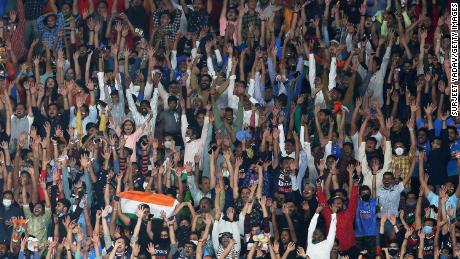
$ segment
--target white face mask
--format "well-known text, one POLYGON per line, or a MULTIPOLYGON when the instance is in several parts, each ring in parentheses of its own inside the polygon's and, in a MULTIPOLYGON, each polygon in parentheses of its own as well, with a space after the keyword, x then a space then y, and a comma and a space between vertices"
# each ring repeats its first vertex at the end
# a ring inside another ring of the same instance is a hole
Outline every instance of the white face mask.
POLYGON ((164 147, 167 149, 169 149, 171 145, 171 141, 164 141, 164 147))
POLYGON ((403 155, 404 151, 404 148, 400 147, 396 147, 394 151, 395 151, 396 155, 400 156, 403 155))
POLYGON ((2 203, 4 206, 5 207, 10 207, 12 203, 12 200, 8 199, 3 199, 2 203))

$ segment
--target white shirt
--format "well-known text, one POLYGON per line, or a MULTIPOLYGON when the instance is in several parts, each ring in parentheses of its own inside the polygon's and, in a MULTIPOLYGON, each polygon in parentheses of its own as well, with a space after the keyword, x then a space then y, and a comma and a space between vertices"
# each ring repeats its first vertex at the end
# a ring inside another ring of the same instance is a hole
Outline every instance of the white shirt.
POLYGON ((313 233, 316 228, 317 222, 319 215, 318 213, 315 213, 310 223, 308 230, 308 241, 306 254, 312 259, 323 259, 330 258, 330 253, 333 247, 335 238, 337 221, 336 217, 336 213, 331 215, 331 222, 328 235, 326 239, 316 244, 313 244, 313 233))
MULTIPOLYGON (((383 167, 376 172, 376 185, 379 189, 382 185, 382 181, 384 172, 390 171, 392 159, 392 154, 391 141, 385 141, 384 158, 383 167)), ((358 159, 361 163, 362 167, 363 181, 363 185, 372 186, 372 171, 368 164, 366 155, 365 150, 365 142, 362 142, 359 148, 359 152, 358 159)))

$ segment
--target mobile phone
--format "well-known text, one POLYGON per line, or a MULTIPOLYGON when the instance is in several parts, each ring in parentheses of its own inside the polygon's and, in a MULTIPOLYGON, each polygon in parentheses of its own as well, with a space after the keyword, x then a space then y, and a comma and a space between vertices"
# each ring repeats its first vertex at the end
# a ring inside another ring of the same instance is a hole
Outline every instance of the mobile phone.
POLYGON ((257 164, 258 166, 262 166, 264 163, 264 161, 260 160, 258 160, 257 164))
POLYGON ((168 221, 172 221, 175 220, 175 216, 174 215, 170 217, 169 216, 168 221))
POLYGON ((153 214, 149 214, 148 216, 148 220, 153 220, 154 216, 153 214))
POLYGON ((119 202, 120 200, 119 196, 114 196, 113 200, 119 202))

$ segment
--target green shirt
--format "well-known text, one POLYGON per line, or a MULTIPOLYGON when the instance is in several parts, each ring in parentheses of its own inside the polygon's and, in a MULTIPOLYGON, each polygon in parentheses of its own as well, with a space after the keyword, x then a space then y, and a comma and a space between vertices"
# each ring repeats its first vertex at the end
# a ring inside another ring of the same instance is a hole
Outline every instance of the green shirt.
POLYGON ((45 208, 45 212, 42 215, 38 216, 33 215, 28 205, 24 205, 23 208, 24 214, 27 220, 28 220, 27 229, 27 233, 36 237, 39 241, 39 247, 41 247, 46 244, 47 236, 47 231, 51 217, 51 209, 49 208, 45 208))

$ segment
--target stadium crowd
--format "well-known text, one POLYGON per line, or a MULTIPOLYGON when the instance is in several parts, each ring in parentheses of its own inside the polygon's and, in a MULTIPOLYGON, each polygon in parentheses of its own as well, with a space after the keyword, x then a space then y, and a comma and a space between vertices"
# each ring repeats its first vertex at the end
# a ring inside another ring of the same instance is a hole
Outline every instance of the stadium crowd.
POLYGON ((458 208, 460 193, 460 117, 450 116, 450 0, 64 0, 0 0, 0 13, 0 258, 107 258, 112 259, 161 258, 258 258, 285 259, 460 258, 460 226, 458 208))

